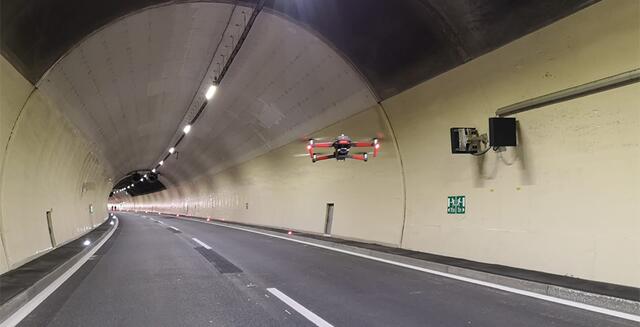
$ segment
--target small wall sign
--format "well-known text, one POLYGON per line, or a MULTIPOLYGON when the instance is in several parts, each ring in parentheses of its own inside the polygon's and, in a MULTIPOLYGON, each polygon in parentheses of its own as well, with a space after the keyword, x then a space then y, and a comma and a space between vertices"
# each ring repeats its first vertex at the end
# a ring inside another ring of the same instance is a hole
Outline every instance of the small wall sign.
POLYGON ((465 197, 463 194, 462 196, 458 195, 456 196, 448 196, 448 202, 447 213, 450 214, 464 214, 466 209, 466 202, 465 197))

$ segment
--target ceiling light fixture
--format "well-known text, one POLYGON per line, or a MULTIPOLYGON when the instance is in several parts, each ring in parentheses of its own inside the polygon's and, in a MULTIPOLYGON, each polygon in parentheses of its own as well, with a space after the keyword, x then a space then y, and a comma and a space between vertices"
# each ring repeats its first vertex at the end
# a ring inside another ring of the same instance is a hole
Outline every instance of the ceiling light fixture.
POLYGON ((214 84, 212 84, 207 90, 205 96, 207 100, 208 100, 212 99, 216 92, 217 88, 218 87, 214 84))
POLYGON ((172 147, 168 150, 170 154, 173 154, 175 151, 175 147, 172 147))
POLYGON ((191 125, 189 124, 187 125, 183 128, 183 130, 184 134, 188 134, 189 133, 191 129, 191 125))
POLYGON ((161 166, 165 163, 164 162, 162 159, 159 163, 160 167, 161 166))

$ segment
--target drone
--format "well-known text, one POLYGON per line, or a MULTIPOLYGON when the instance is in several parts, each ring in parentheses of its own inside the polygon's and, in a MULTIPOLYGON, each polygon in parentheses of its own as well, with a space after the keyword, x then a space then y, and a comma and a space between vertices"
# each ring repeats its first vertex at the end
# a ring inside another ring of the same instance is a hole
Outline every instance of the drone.
POLYGON ((309 139, 308 142, 307 149, 312 162, 315 162, 334 158, 339 161, 343 161, 347 159, 353 159, 368 162, 370 152, 361 152, 354 154, 350 153, 351 148, 362 147, 373 147, 373 157, 377 157, 380 147, 380 141, 376 138, 366 141, 354 141, 348 136, 342 134, 330 142, 318 142, 314 139, 309 139), (323 154, 314 152, 314 148, 334 148, 333 154, 323 154))

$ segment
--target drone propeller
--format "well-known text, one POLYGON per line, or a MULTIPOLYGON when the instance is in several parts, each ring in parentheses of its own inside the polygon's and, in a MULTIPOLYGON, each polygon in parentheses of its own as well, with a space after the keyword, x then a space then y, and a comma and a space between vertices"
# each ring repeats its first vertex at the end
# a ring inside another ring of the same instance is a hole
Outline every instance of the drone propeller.
POLYGON ((308 143, 310 139, 313 139, 315 141, 332 141, 336 139, 336 137, 327 137, 324 136, 320 137, 301 137, 299 140, 304 143, 308 143))
MULTIPOLYGON (((293 157, 310 157, 309 153, 301 153, 299 154, 295 154, 291 156, 293 157)), ((318 156, 330 155, 332 153, 317 153, 317 152, 313 154, 316 154, 318 156)))

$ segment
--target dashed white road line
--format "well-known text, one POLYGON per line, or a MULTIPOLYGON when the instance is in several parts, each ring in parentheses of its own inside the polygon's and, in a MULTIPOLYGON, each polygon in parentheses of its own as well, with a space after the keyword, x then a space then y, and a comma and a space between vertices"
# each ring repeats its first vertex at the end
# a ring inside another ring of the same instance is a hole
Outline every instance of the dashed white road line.
POLYGON ((168 227, 176 231, 180 231, 181 230, 177 228, 172 226, 170 226, 168 227))
POLYGON ((193 242, 194 241, 203 247, 208 250, 209 250, 213 249, 208 245, 205 243, 201 241, 196 238, 192 238, 193 242))
POLYGON ((229 228, 262 235, 325 249, 328 250, 351 255, 406 268, 444 277, 469 283, 483 286, 525 296, 568 306, 624 319, 640 322, 640 315, 631 314, 614 310, 546 295, 502 285, 457 275, 390 260, 324 245, 296 239, 286 236, 275 235, 268 233, 226 224, 214 222, 209 222, 188 218, 183 218, 186 220, 229 228))
POLYGON ((267 292, 268 291, 307 319, 313 323, 317 326, 322 327, 334 327, 332 325, 291 298, 277 289, 275 288, 267 288, 267 292))

